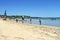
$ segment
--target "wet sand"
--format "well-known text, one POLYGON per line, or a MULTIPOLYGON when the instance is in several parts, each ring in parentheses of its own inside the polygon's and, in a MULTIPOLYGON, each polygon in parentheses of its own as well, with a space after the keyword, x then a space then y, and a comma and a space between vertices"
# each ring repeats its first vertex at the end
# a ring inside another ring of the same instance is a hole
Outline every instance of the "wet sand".
POLYGON ((31 24, 27 24, 23 23, 25 24, 14 22, 16 21, 8 21, 10 20, 6 21, 0 19, 0 40, 60 40, 60 27, 47 26, 43 25, 37 25, 31 24))

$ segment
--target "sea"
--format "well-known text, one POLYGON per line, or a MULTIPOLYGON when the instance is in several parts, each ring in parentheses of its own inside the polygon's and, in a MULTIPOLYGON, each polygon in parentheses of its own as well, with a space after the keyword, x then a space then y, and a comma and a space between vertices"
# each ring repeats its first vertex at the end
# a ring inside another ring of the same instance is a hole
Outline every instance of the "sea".
MULTIPOLYGON (((55 19, 57 20, 53 19, 55 20, 45 19, 40 19, 41 21, 41 25, 53 26, 55 26, 60 27, 60 19, 55 19)), ((31 24, 36 24, 40 25, 39 19, 32 19, 31 22, 31 24)), ((30 25, 30 19, 26 19, 25 18, 24 23, 29 23, 30 25)))

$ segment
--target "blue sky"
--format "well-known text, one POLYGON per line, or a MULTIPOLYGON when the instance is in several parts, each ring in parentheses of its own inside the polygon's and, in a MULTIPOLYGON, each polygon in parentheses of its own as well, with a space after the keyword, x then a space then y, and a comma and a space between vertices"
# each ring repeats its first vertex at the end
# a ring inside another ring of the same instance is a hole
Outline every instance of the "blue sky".
POLYGON ((0 14, 4 14, 5 9, 6 10, 8 15, 26 15, 30 16, 43 17, 60 17, 60 0, 0 0, 0 14))

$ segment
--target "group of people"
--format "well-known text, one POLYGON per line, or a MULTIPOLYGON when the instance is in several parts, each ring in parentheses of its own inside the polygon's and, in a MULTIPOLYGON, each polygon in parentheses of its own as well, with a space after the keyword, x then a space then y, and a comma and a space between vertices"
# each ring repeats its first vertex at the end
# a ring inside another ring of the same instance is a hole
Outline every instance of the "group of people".
MULTIPOLYGON (((22 18, 22 23, 24 23, 24 16, 20 17, 22 18)), ((16 22, 18 22, 18 19, 16 19, 16 22)))
MULTIPOLYGON (((22 16, 22 23, 24 23, 24 16, 22 16)), ((39 18, 39 23, 41 26, 41 20, 39 18)), ((30 25, 32 22, 31 23, 32 19, 30 18, 30 25)), ((16 19, 16 23, 17 22, 20 20, 16 19)))

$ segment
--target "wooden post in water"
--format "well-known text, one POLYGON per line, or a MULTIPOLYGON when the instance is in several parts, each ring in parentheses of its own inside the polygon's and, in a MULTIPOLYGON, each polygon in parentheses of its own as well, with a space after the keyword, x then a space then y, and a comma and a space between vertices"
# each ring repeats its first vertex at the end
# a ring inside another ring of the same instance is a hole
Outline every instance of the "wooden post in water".
POLYGON ((41 19, 39 19, 39 23, 41 26, 41 19))
POLYGON ((32 19, 30 17, 30 24, 32 24, 32 19))

